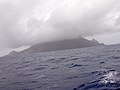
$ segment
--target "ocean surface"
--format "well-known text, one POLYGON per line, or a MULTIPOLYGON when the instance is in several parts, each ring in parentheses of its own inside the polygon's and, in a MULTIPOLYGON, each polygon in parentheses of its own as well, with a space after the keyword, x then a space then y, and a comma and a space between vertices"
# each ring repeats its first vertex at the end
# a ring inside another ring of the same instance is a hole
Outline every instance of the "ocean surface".
POLYGON ((0 58, 0 90, 120 90, 120 45, 113 45, 109 46, 101 46, 78 49, 76 49, 57 51, 50 52, 36 53, 22 53, 14 54, 3 57, 0 58))

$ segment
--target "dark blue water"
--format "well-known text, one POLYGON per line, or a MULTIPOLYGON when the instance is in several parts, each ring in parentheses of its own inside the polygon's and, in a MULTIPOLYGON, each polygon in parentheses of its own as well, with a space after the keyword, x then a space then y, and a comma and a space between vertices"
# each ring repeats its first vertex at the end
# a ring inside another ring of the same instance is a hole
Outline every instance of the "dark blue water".
POLYGON ((80 49, 76 49, 59 51, 40 53, 24 53, 12 55, 9 55, 5 57, 0 58, 0 90, 120 90, 120 45, 113 45, 111 46, 103 46, 86 48, 80 49))

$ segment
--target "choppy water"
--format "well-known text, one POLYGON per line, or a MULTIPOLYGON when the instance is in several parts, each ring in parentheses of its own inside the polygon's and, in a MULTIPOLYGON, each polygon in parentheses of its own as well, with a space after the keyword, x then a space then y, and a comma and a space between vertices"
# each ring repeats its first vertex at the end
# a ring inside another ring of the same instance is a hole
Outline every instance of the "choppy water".
POLYGON ((120 90, 120 45, 113 45, 111 46, 103 46, 95 47, 80 49, 76 49, 50 52, 42 53, 26 54, 28 53, 11 55, 4 57, 0 58, 0 90, 120 90))

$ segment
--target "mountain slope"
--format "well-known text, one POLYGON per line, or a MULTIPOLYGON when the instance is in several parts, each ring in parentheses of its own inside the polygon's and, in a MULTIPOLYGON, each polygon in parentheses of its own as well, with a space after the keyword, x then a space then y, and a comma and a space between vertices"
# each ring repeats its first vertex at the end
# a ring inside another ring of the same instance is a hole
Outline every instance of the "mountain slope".
POLYGON ((76 39, 70 39, 66 40, 56 41, 44 43, 38 44, 33 46, 26 50, 22 51, 23 52, 33 53, 44 52, 51 51, 62 50, 71 49, 80 48, 89 47, 101 45, 102 44, 98 43, 82 38, 78 38, 76 39))

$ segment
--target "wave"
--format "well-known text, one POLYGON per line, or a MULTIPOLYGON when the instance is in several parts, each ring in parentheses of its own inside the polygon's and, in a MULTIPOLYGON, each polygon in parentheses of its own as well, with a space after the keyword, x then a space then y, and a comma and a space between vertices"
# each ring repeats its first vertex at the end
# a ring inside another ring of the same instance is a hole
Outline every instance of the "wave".
POLYGON ((105 74, 101 76, 101 77, 96 80, 89 82, 85 83, 81 85, 76 88, 72 89, 75 90, 120 90, 120 73, 118 71, 112 70, 108 70, 110 71, 106 71, 104 72, 105 74))

